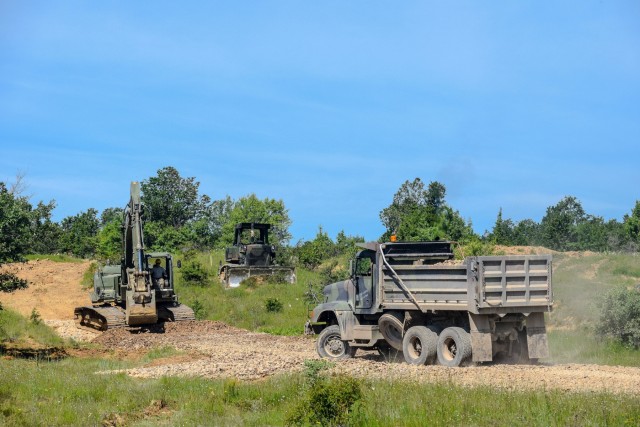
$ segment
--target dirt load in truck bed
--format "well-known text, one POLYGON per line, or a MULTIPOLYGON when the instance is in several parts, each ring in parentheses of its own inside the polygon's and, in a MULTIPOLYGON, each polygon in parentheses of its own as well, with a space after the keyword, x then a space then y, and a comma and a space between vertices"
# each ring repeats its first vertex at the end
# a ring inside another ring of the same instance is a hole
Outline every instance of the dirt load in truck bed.
MULTIPOLYGON (((173 347, 181 352, 157 359, 144 366, 127 370, 128 374, 136 377, 193 376, 212 378, 232 377, 244 380, 258 380, 269 376, 303 370, 305 359, 318 359, 313 338, 301 336, 291 337, 276 336, 239 329, 220 322, 194 321, 164 324, 164 328, 122 328, 79 336, 73 324, 73 307, 88 303, 88 291, 80 286, 82 275, 90 263, 62 263, 47 261, 32 261, 28 263, 2 266, 29 281, 29 288, 9 294, 0 293, 0 300, 5 307, 14 309, 28 317, 35 306, 47 323, 53 325, 62 336, 93 342, 97 346, 88 354, 92 357, 117 353, 118 358, 127 357, 138 361, 141 355, 152 349, 173 347)), ((447 368, 439 366, 414 366, 403 363, 388 363, 374 352, 359 351, 354 359, 336 363, 331 373, 343 373, 366 379, 383 379, 450 383, 466 386, 485 386, 509 389, 555 389, 574 392, 608 391, 613 393, 640 394, 640 368, 588 365, 523 366, 517 365, 476 366, 459 368, 447 368)))

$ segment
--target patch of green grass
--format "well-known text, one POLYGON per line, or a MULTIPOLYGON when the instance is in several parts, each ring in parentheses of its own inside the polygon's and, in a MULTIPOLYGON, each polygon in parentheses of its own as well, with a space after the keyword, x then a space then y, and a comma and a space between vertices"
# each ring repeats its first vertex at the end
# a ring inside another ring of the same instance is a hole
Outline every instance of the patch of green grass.
POLYGON ((155 348, 151 350, 142 358, 142 362, 148 363, 154 360, 175 356, 185 354, 185 352, 178 350, 171 346, 166 346, 162 347, 155 348))
POLYGON ((304 294, 307 290, 309 282, 320 283, 320 274, 301 268, 297 269, 297 280, 296 284, 282 283, 276 283, 266 280, 251 286, 243 284, 236 288, 226 288, 218 279, 217 273, 219 262, 223 257, 222 252, 218 251, 211 254, 199 254, 197 259, 203 266, 209 270, 210 282, 207 286, 190 286, 185 284, 180 275, 180 269, 176 269, 176 291, 181 301, 187 305, 197 305, 201 318, 221 321, 236 327, 282 335, 299 335, 303 333, 303 327, 308 317, 308 309, 304 294), (281 309, 270 311, 266 301, 276 298, 281 304, 281 309))
POLYGON ((0 342, 9 345, 17 347, 26 346, 31 348, 35 344, 45 347, 59 347, 63 345, 63 340, 49 327, 41 321, 35 321, 38 317, 32 314, 32 320, 27 319, 16 312, 8 309, 0 310, 0 342))
POLYGON ((72 256, 61 254, 31 254, 24 257, 28 260, 49 260, 55 262, 69 262, 78 263, 85 262, 85 259, 77 258, 72 256))
MULTIPOLYGON (((101 425, 107 420, 120 420, 121 425, 141 426, 170 425, 245 425, 250 426, 283 425, 308 397, 307 380, 304 373, 274 377, 263 381, 247 383, 232 379, 216 380, 179 378, 139 379, 120 374, 98 374, 97 371, 127 368, 130 364, 115 360, 68 359, 58 362, 39 363, 23 360, 0 360, 3 374, 0 378, 0 425, 25 425, 74 426, 101 425)), ((349 379, 359 386, 361 395, 346 417, 348 425, 386 426, 517 425, 547 426, 552 425, 634 425, 640 415, 640 401, 634 396, 620 396, 604 393, 567 393, 563 391, 534 391, 512 392, 487 387, 465 388, 447 384, 423 384, 411 382, 349 379)), ((342 384, 346 377, 329 377, 329 384, 342 384)))
POLYGON ((82 277, 81 284, 83 288, 93 288, 94 284, 94 275, 98 268, 98 264, 96 262, 92 262, 89 267, 84 273, 82 277))
POLYGON ((640 352, 626 347, 619 343, 597 337, 592 331, 588 330, 566 331, 555 331, 549 332, 549 344, 551 357, 548 362, 555 363, 582 363, 608 365, 631 366, 640 367, 640 352))

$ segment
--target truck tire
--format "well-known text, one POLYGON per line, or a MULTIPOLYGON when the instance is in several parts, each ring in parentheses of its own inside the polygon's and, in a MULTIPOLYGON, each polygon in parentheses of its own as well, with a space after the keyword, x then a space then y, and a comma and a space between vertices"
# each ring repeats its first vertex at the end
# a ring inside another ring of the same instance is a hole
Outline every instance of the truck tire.
POLYGON ((451 367, 455 367, 460 366, 467 362, 471 358, 472 352, 471 339, 470 334, 463 329, 458 327, 448 327, 442 331, 438 339, 437 348, 437 358, 440 365, 451 367))
POLYGON ((316 348, 319 355, 323 358, 338 360, 347 359, 353 357, 357 349, 352 347, 345 341, 341 340, 340 329, 338 325, 333 325, 324 329, 320 334, 317 341, 316 348))
POLYGON ((403 340, 403 352, 405 360, 408 364, 419 365, 432 364, 436 357, 437 352, 438 336, 434 331, 425 326, 413 326, 406 331, 403 340))
POLYGON ((401 313, 395 313, 386 313, 381 316, 378 321, 379 330, 382 335, 390 346, 399 351, 403 351, 403 343, 402 345, 403 337, 404 323, 401 313))

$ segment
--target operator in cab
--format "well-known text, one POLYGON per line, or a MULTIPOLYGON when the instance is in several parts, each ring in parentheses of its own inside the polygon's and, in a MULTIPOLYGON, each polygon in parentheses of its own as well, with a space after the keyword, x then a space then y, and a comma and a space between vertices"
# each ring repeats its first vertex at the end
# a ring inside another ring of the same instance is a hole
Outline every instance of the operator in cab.
POLYGON ((153 285, 157 286, 161 283, 164 283, 164 279, 168 278, 167 277, 165 269, 161 266, 161 260, 157 258, 151 272, 152 280, 153 285))

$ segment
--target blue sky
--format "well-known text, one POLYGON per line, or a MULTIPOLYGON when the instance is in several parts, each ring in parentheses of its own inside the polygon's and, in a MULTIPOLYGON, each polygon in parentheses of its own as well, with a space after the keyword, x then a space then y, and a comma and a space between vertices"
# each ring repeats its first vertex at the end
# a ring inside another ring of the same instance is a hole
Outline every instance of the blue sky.
POLYGON ((92 208, 122 207, 128 199, 129 181, 147 179, 165 166, 175 166, 184 177, 197 177, 201 192, 217 200, 228 194, 235 199, 248 194, 283 199, 291 217, 293 240, 313 238, 320 224, 333 238, 339 230, 376 240, 384 231, 378 216, 405 180, 441 181, 447 188, 447 201, 481 233, 491 228, 501 207, 506 218, 540 220, 547 208, 568 194, 578 197, 587 213, 621 220, 640 197, 640 3, 636 1, 582 1, 452 2, 428 1, 222 2, 62 2, 0 1, 0 181, 12 182, 17 173, 25 173, 32 202, 56 200, 55 220, 92 208))

